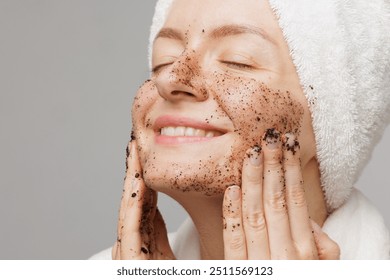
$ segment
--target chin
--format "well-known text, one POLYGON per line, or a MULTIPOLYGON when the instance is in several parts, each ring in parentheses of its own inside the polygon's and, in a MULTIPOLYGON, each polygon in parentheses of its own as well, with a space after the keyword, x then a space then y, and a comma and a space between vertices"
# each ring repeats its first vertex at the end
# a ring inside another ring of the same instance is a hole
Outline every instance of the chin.
POLYGON ((154 151, 140 148, 140 156, 143 167, 143 176, 146 186, 160 192, 175 196, 178 192, 182 193, 197 194, 207 196, 221 196, 227 187, 233 185, 241 185, 241 174, 242 164, 245 154, 245 149, 238 149, 233 147, 220 156, 211 156, 210 153, 202 154, 193 154, 186 152, 179 153, 179 151, 172 153, 154 151))

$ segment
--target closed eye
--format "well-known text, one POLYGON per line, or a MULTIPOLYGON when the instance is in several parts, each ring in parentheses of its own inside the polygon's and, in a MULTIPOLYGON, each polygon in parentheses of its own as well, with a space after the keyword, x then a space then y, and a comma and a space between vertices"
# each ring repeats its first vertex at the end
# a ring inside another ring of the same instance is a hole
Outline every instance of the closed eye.
POLYGON ((157 65, 156 66, 152 68, 152 73, 154 74, 158 74, 159 70, 160 71, 166 66, 173 64, 173 62, 168 62, 170 63, 165 63, 157 65))
MULTIPOLYGON (((252 69, 256 68, 252 65, 238 62, 231 61, 227 61, 221 60, 220 62, 231 68, 238 69, 243 69, 241 70, 248 69, 252 69)), ((157 74, 165 67, 169 65, 173 64, 173 62, 168 62, 170 63, 165 63, 157 65, 151 69, 153 74, 157 74)))
POLYGON ((254 67, 254 66, 249 64, 237 62, 231 61, 225 61, 224 60, 220 61, 220 62, 226 65, 231 68, 238 69, 253 69, 254 67))

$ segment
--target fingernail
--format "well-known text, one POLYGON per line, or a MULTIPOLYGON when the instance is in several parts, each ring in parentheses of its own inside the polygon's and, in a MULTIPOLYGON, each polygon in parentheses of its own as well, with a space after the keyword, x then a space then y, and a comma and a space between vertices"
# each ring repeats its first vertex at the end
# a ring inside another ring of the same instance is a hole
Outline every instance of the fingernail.
POLYGON ((231 200, 236 201, 240 198, 240 188, 237 186, 230 186, 228 190, 228 195, 231 200))
POLYGON ((250 160, 250 163, 254 166, 260 166, 260 165, 262 161, 262 155, 261 150, 262 150, 260 146, 256 145, 254 146, 253 146, 248 155, 250 160))
POLYGON ((281 144, 280 133, 276 129, 272 128, 271 129, 267 129, 263 140, 265 141, 268 148, 271 149, 275 149, 279 148, 281 144))
POLYGON ((284 144, 284 148, 288 151, 291 151, 295 156, 295 154, 300 147, 299 143, 297 139, 294 134, 290 133, 286 133, 284 136, 283 140, 284 144))

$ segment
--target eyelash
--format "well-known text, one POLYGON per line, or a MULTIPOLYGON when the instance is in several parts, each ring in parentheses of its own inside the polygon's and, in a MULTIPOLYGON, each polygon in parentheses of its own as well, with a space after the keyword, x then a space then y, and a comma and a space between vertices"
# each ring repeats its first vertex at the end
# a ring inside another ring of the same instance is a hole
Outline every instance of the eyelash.
MULTIPOLYGON (((241 63, 229 61, 219 61, 222 63, 229 66, 229 67, 239 69, 253 69, 254 67, 252 65, 241 63)), ((164 67, 172 64, 172 61, 171 63, 167 63, 158 65, 153 68, 152 71, 153 74, 156 74, 164 67)))
POLYGON ((173 63, 172 61, 171 63, 167 63, 158 65, 152 68, 151 72, 154 74, 158 73, 162 68, 169 65, 173 63))
POLYGON ((255 68, 253 66, 248 64, 235 62, 229 61, 219 61, 222 63, 227 65, 232 68, 243 69, 251 69, 255 68))

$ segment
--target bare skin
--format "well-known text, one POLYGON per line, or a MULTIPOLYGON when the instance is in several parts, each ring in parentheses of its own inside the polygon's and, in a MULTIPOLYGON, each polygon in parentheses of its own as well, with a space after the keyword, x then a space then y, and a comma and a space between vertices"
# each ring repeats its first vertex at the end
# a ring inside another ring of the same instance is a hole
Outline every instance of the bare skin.
POLYGON ((300 147, 294 135, 288 133, 282 137, 265 137, 263 141, 262 150, 256 147, 247 151, 248 157, 244 160, 242 186, 231 186, 226 190, 223 205, 224 227, 224 259, 339 259, 339 246, 327 236, 316 223, 310 218, 306 200, 300 163, 300 147))
POLYGON ((135 141, 129 143, 127 150, 128 154, 126 161, 127 168, 122 197, 117 230, 118 239, 112 249, 112 258, 117 260, 124 259, 174 259, 173 253, 169 245, 167 235, 165 224, 157 207, 157 193, 146 187, 142 178, 139 174, 142 172, 135 141))
MULTIPOLYGON (((263 137, 262 147, 256 146, 248 150, 243 166, 242 179, 242 187, 234 186, 228 187, 225 193, 223 203, 223 258, 228 259, 318 259, 322 260, 339 259, 340 251, 338 245, 325 234, 317 223, 310 218, 303 183, 300 161, 300 148, 295 136, 290 134, 283 136, 271 129, 273 137, 263 137)), ((146 187, 141 176, 141 170, 135 140, 129 143, 129 155, 127 159, 128 168, 126 174, 117 230, 118 236, 112 251, 112 259, 157 259, 176 259, 168 242, 166 227, 160 213, 157 208, 157 193, 146 187)))
POLYGON ((321 187, 314 138, 309 108, 303 93, 283 35, 267 2, 263 0, 247 0, 244 5, 234 0, 184 0, 174 2, 164 26, 153 46, 153 76, 140 88, 133 105, 133 126, 137 143, 137 156, 129 156, 127 173, 118 226, 118 240, 113 249, 113 259, 145 259, 174 258, 166 237, 166 231, 161 217, 156 209, 157 192, 164 192, 180 203, 190 215, 199 234, 202 259, 338 259, 339 248, 320 228, 328 215, 321 187), (194 121, 201 127, 214 131, 212 137, 165 135, 163 131, 171 126, 191 126, 194 121), (261 147, 258 166, 249 165, 253 147, 261 147), (286 148, 287 139, 299 141, 300 146, 294 145, 294 152, 286 148), (269 148, 266 135, 273 135, 274 149, 269 148), (136 192, 131 191, 132 180, 138 172, 136 192))

